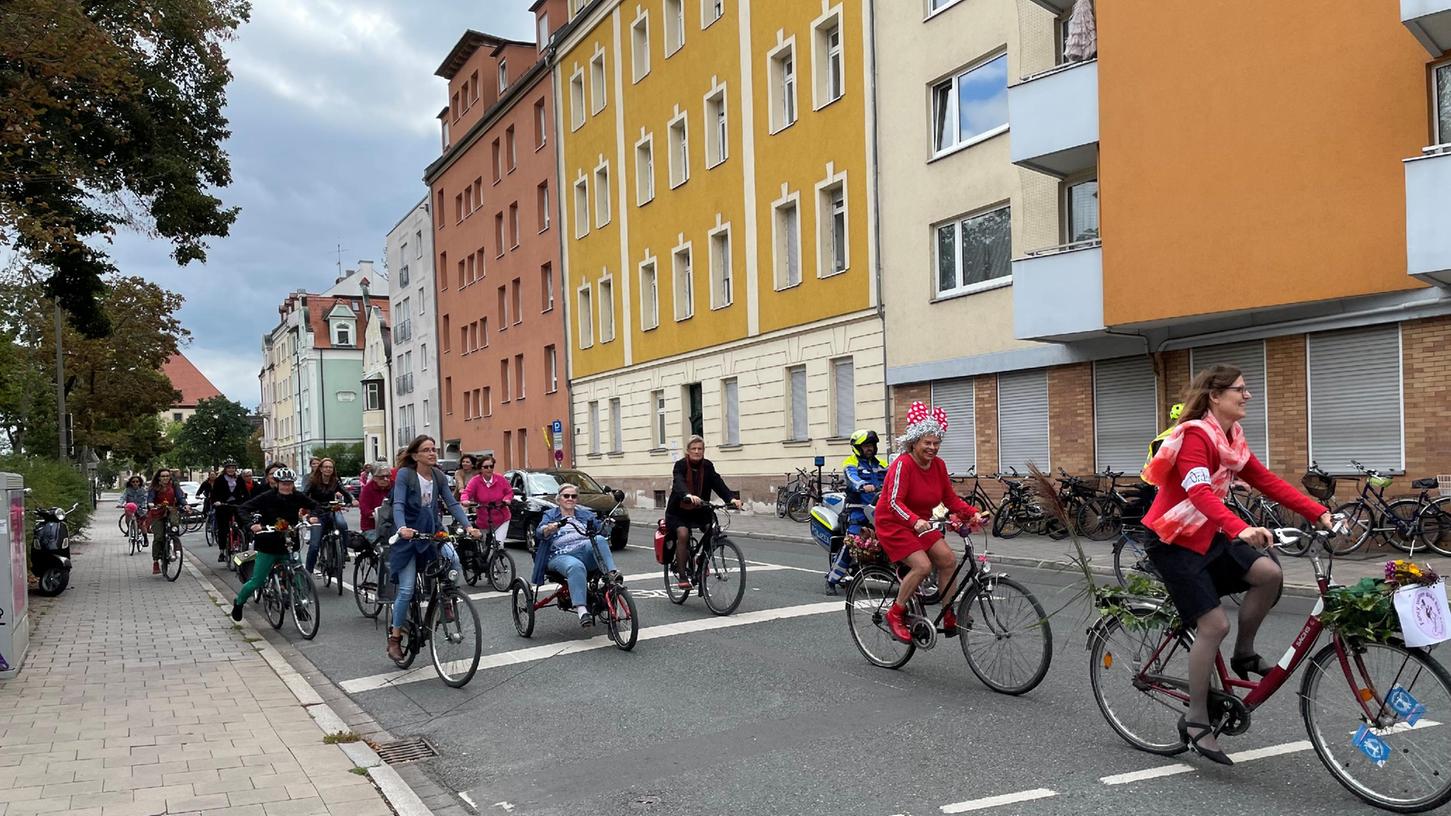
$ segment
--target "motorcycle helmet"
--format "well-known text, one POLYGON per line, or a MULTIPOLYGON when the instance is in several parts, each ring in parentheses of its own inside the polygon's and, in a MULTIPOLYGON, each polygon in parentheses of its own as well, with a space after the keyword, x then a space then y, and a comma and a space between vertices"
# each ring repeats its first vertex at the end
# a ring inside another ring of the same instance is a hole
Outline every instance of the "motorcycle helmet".
POLYGON ((282 467, 273 471, 272 478, 279 483, 286 482, 296 482, 296 475, 290 468, 282 467))
POLYGON ((854 432, 851 438, 851 443, 853 451, 858 455, 864 455, 863 447, 869 444, 879 445, 879 438, 876 432, 872 430, 859 430, 854 432))
POLYGON ((1176 422, 1179 420, 1185 407, 1183 403, 1177 403, 1172 405, 1169 411, 1169 419, 1176 422))

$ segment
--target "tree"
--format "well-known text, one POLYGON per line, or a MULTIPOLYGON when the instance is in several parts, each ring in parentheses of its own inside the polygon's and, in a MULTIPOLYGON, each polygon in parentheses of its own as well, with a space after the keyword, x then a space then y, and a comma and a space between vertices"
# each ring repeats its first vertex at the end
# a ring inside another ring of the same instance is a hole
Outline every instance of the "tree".
POLYGON ((248 443, 254 432, 244 406, 223 396, 200 400, 194 414, 182 424, 176 439, 174 457, 179 464, 217 466, 227 459, 244 460, 248 453, 248 443))
POLYGON ((230 134, 222 112, 231 75, 221 45, 251 13, 248 0, 5 0, 0 18, 0 194, 0 243, 14 247, 23 258, 48 272, 44 293, 58 300, 82 335, 102 338, 111 331, 100 303, 105 291, 103 277, 116 271, 100 244, 122 226, 169 240, 177 264, 206 259, 206 238, 226 236, 238 210, 226 207, 210 191, 231 184, 230 162, 221 145, 230 134))
POLYGON ((355 476, 361 471, 363 460, 363 443, 335 443, 313 449, 310 453, 310 457, 329 458, 334 461, 336 472, 341 479, 355 476))
POLYGON ((241 460, 243 467, 252 469, 258 472, 262 471, 266 465, 264 452, 262 446, 263 433, 261 428, 257 428, 249 438, 246 457, 241 460))

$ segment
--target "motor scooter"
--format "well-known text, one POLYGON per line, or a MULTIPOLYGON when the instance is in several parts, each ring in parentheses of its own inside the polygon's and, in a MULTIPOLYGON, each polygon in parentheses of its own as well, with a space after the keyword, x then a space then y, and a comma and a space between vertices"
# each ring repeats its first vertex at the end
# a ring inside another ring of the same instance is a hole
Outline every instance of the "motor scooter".
POLYGON ((68 509, 57 507, 35 509, 35 519, 30 549, 30 569, 39 581, 38 592, 45 596, 55 596, 64 591, 68 584, 72 565, 69 541, 69 532, 64 518, 78 507, 78 501, 68 509))

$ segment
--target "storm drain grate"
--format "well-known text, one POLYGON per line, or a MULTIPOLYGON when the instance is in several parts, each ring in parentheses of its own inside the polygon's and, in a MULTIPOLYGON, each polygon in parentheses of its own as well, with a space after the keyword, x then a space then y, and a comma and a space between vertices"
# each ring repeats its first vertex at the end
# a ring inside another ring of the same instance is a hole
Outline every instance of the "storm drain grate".
POLYGON ((437 756, 437 751, 424 739, 420 737, 394 741, 377 747, 376 752, 383 762, 391 765, 419 760, 437 756))

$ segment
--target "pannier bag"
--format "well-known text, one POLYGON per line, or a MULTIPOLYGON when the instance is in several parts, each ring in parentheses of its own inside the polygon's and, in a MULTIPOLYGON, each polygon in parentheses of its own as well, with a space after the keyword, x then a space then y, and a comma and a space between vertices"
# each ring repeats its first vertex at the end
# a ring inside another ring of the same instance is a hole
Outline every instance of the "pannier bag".
POLYGON ((667 563, 666 543, 667 539, 667 530, 665 520, 662 518, 657 521, 657 527, 653 541, 655 556, 659 564, 663 564, 667 563))

